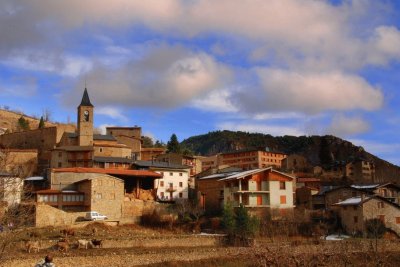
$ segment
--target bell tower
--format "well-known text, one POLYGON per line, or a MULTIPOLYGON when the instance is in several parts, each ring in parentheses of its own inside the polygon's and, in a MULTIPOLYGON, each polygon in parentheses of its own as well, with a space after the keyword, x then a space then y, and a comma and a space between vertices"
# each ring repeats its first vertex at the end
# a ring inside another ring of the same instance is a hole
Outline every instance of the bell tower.
POLYGON ((78 116, 77 120, 78 132, 78 145, 81 146, 92 146, 93 144, 93 114, 94 106, 91 104, 88 93, 86 87, 83 94, 82 100, 79 106, 78 107, 78 116))

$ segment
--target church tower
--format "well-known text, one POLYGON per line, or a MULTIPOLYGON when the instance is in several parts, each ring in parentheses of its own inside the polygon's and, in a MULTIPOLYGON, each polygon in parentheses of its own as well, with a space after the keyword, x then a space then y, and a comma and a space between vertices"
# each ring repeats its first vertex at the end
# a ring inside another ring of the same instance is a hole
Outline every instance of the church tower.
POLYGON ((83 94, 82 100, 79 106, 78 107, 78 118, 77 122, 78 128, 78 145, 81 146, 92 146, 93 144, 93 114, 94 106, 91 104, 88 93, 86 87, 83 94))

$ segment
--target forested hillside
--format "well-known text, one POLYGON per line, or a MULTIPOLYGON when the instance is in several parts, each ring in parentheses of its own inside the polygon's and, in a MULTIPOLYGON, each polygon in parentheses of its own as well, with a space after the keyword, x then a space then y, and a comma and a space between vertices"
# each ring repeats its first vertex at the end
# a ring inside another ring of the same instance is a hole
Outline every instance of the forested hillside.
POLYGON ((352 143, 334 136, 302 136, 298 137, 292 136, 283 136, 275 137, 268 135, 258 133, 236 132, 226 131, 217 131, 202 135, 194 136, 182 141, 182 145, 191 150, 196 154, 205 156, 249 147, 260 148, 264 148, 268 147, 269 150, 283 152, 287 154, 298 154, 307 158, 310 164, 314 166, 320 165, 326 168, 338 162, 347 162, 357 158, 362 158, 376 163, 376 176, 381 178, 381 176, 400 179, 400 168, 369 153, 361 147, 353 145, 352 143))

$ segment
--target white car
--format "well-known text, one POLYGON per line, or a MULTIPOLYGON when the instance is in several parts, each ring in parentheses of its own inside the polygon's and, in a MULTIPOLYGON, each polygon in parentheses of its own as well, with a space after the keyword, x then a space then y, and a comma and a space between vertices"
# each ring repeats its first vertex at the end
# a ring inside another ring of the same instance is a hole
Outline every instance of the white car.
POLYGON ((86 213, 85 218, 86 220, 95 221, 100 220, 104 220, 108 219, 107 216, 101 214, 95 211, 91 211, 86 213))

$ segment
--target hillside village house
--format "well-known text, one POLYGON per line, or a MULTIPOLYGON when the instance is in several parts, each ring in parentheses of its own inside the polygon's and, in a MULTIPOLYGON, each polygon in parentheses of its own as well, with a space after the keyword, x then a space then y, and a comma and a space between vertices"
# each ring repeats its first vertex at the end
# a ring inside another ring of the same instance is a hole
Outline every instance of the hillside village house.
POLYGON ((371 219, 378 219, 382 221, 386 227, 394 231, 400 236, 400 206, 397 204, 392 202, 387 199, 377 195, 369 196, 360 195, 362 196, 351 197, 332 205, 338 209, 342 225, 345 229, 347 233, 354 234, 358 232, 365 232, 365 221, 371 219))
POLYGON ((140 161, 141 160, 147 161, 150 160, 154 160, 157 156, 161 154, 165 154, 166 150, 165 148, 151 147, 153 148, 143 148, 142 146, 141 151, 140 161))
POLYGON ((157 200, 164 201, 173 201, 179 199, 189 199, 189 183, 191 166, 169 163, 170 162, 147 161, 137 161, 133 164, 137 170, 150 170, 160 174, 161 177, 154 181, 154 187, 157 192, 157 200))
POLYGON ((273 216, 290 215, 294 207, 294 189, 295 177, 289 175, 275 170, 271 167, 267 168, 257 169, 245 171, 220 179, 224 186, 224 204, 230 203, 235 207, 243 205, 256 213, 268 213, 273 216))
POLYGON ((221 179, 243 171, 243 170, 239 168, 229 167, 218 169, 217 168, 209 169, 197 175, 199 176, 196 181, 196 188, 199 193, 198 195, 200 204, 207 214, 213 215, 215 214, 219 214, 222 212, 224 204, 224 185, 219 180, 221 179))
POLYGON ((345 186, 337 187, 328 191, 324 192, 325 206, 328 210, 332 204, 339 202, 351 197, 363 196, 374 195, 378 195, 385 198, 389 201, 398 204, 400 203, 400 187, 394 184, 390 183, 383 184, 363 185, 357 185, 345 186))
POLYGON ((345 169, 346 167, 346 177, 347 177, 355 183, 359 183, 363 182, 364 183, 368 182, 373 183, 380 182, 376 180, 375 171, 375 164, 372 162, 362 159, 356 159, 346 164, 345 169))
POLYGON ((193 176, 200 172, 201 172, 201 160, 196 156, 189 156, 176 153, 169 153, 165 154, 161 154, 155 157, 155 160, 158 161, 170 163, 175 164, 179 164, 183 165, 190 166, 190 176, 193 176))

